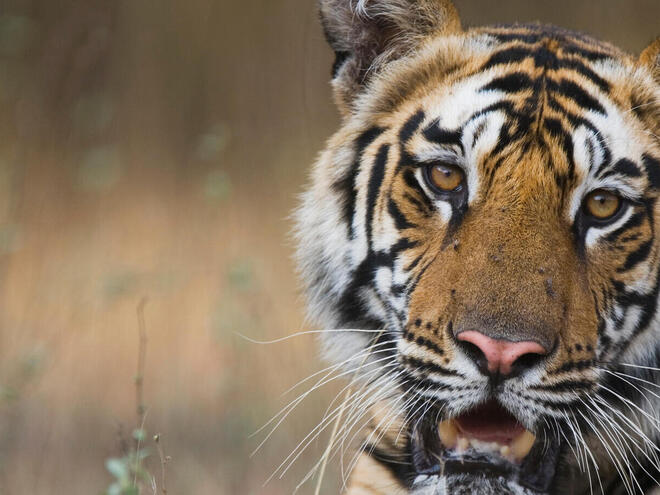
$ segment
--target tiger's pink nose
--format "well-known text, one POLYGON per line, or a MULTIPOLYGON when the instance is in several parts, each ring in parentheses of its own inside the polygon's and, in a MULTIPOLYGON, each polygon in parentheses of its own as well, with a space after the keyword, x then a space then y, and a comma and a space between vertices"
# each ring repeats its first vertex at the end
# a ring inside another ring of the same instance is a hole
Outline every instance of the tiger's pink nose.
MULTIPOLYGON (((491 338, 477 331, 463 331, 456 336, 458 340, 472 344, 482 353, 489 373, 493 374, 510 375, 514 363, 524 356, 530 359, 523 360, 529 365, 535 364, 544 356, 548 354, 547 350, 537 342, 531 341, 514 342, 491 338)), ((483 359, 477 359, 478 365, 483 359)))

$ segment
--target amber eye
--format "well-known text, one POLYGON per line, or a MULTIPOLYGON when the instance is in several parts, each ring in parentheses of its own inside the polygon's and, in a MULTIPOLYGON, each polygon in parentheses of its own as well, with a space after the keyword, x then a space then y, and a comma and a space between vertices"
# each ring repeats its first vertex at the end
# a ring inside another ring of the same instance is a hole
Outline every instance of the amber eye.
POLYGON ((438 164, 430 166, 427 170, 427 176, 429 184, 438 191, 443 192, 450 192, 459 190, 465 179, 464 171, 457 166, 449 164, 438 164))
POLYGON ((599 189, 592 192, 585 198, 584 207, 587 214, 598 220, 606 220, 611 218, 619 211, 622 201, 620 197, 614 193, 603 189, 599 189))

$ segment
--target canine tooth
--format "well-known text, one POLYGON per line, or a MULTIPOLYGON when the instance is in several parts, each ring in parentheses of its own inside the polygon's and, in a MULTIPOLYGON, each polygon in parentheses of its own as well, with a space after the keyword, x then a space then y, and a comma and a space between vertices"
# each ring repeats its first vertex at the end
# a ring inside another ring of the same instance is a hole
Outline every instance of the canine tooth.
POLYGON ((470 443, 468 439, 463 437, 459 437, 458 440, 457 445, 457 449, 459 452, 463 452, 467 451, 467 450, 470 445, 470 443))
POLYGON ((458 432, 456 427, 452 419, 447 421, 442 421, 439 425, 438 430, 441 442, 443 443, 445 447, 452 448, 456 446, 458 432))
POLYGON ((507 457, 511 455, 511 449, 508 445, 504 445, 500 447, 500 453, 503 457, 507 457))
POLYGON ((512 443, 510 449, 512 454, 515 459, 520 460, 526 456, 530 451, 534 443, 536 438, 534 434, 526 430, 522 434, 517 437, 512 443))

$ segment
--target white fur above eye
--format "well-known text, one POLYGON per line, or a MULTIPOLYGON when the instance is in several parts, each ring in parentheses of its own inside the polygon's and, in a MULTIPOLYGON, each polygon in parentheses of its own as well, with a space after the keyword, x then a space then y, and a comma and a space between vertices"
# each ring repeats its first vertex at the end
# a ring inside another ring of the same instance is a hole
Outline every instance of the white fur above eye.
POLYGON ((602 227, 590 226, 585 237, 585 245, 587 249, 593 248, 597 243, 600 238, 615 230, 626 223, 632 214, 634 209, 627 205, 621 206, 626 209, 619 219, 612 223, 602 227))

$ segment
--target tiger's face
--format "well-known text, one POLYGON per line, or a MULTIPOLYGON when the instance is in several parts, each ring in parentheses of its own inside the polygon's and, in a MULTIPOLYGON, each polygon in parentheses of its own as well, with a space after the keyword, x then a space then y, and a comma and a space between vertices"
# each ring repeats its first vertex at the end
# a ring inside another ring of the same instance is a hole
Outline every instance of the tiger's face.
POLYGON ((323 340, 326 355, 364 381, 376 410, 362 449, 369 462, 388 472, 400 493, 584 493, 615 490, 638 492, 660 480, 658 456, 658 405, 660 250, 657 196, 660 190, 660 83, 657 41, 635 60, 612 46, 572 32, 541 26, 516 26, 462 30, 452 4, 437 0, 389 0, 375 1, 322 0, 321 11, 327 35, 338 56, 332 85, 344 121, 316 164, 311 185, 298 212, 299 260, 313 318, 329 329, 323 340))

